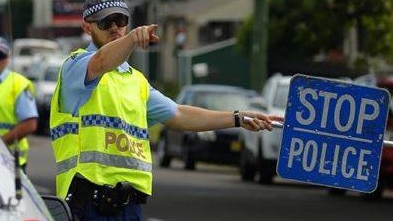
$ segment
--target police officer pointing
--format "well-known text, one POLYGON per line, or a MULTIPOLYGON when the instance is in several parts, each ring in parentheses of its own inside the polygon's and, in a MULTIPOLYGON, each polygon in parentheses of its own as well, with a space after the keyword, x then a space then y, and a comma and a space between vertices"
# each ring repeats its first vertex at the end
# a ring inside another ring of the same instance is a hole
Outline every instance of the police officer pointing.
POLYGON ((272 130, 271 121, 282 121, 282 118, 274 115, 267 116, 261 113, 248 111, 215 111, 184 105, 179 105, 152 87, 142 73, 128 64, 127 60, 134 47, 147 48, 150 42, 158 42, 159 38, 155 33, 157 26, 153 24, 139 27, 129 31, 127 27, 130 15, 127 5, 123 0, 86 0, 84 6, 82 28, 93 39, 88 47, 73 52, 63 65, 52 100, 50 122, 52 144, 56 160, 57 173, 56 180, 57 195, 66 199, 76 217, 80 220, 128 220, 143 221, 143 216, 141 206, 152 193, 152 159, 148 136, 148 127, 161 122, 169 127, 181 130, 202 131, 233 127, 241 127, 255 131, 263 129, 272 130), (241 121, 244 116, 251 117, 251 121, 241 121))

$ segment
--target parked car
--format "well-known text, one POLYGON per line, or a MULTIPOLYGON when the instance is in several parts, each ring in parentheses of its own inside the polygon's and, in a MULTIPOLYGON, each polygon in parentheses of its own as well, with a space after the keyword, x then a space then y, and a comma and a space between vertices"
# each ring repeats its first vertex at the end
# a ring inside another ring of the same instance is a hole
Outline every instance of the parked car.
MULTIPOLYGON (((160 167, 169 167, 173 158, 179 158, 183 160, 185 169, 194 170, 197 162, 201 161, 219 164, 237 165, 239 160, 240 150, 240 144, 238 140, 238 135, 241 128, 231 128, 212 131, 198 132, 172 130, 163 126, 160 134, 157 146, 157 154, 160 167)), ((206 108, 213 110, 243 110, 247 108, 250 92, 239 87, 222 85, 214 85, 198 84, 184 87, 181 91, 176 99, 177 103, 196 106, 206 108)))
POLYGON ((12 53, 13 57, 11 63, 12 69, 24 75, 28 70, 33 61, 33 57, 38 54, 49 54, 60 53, 62 50, 60 44, 55 41, 50 40, 46 39, 34 38, 18 38, 20 39, 15 39, 12 45, 12 53))
MULTIPOLYGON (((257 177, 260 184, 271 184, 276 173, 276 166, 280 151, 282 133, 282 129, 275 129, 272 131, 263 131, 255 132, 244 130, 241 131, 239 139, 242 146, 239 167, 240 176, 243 181, 252 181, 257 177)), ((285 117, 285 113, 287 102, 291 78, 291 76, 286 76, 279 73, 276 73, 268 79, 263 87, 261 97, 256 97, 250 101, 250 108, 253 108, 266 114, 274 114, 285 117)), ((351 80, 347 78, 339 78, 338 80, 349 82, 351 80)))
MULTIPOLYGON (((381 198, 385 189, 393 189, 393 147, 384 146, 382 150, 381 162, 380 167, 378 183, 377 187, 375 191, 371 193, 367 193, 363 194, 364 198, 369 199, 377 199, 381 198)), ((393 98, 393 77, 391 76, 376 76, 371 74, 362 76, 354 80, 354 83, 363 85, 372 86, 383 88, 387 89, 393 98)), ((390 101, 388 118, 384 138, 384 140, 393 141, 393 99, 390 100, 390 101)), ((344 195, 347 191, 343 189, 339 189, 329 188, 328 191, 329 195, 344 195)))
POLYGON ((76 36, 72 37, 59 37, 54 40, 60 45, 62 50, 65 54, 69 54, 74 51, 80 48, 84 48, 88 45, 89 41, 84 39, 82 36, 76 36))
POLYGON ((66 58, 66 55, 60 54, 53 54, 49 55, 36 55, 32 60, 31 66, 26 73, 26 77, 30 79, 34 83, 36 94, 36 99, 37 107, 39 114, 39 124, 37 132, 39 134, 49 134, 49 122, 50 104, 52 96, 54 92, 58 76, 58 73, 63 63, 66 58))
POLYGON ((72 220, 72 215, 70 209, 65 201, 54 196, 43 196, 39 194, 29 179, 21 170, 21 168, 15 168, 15 165, 19 165, 9 150, 0 138, 0 172, 1 176, 0 189, 0 220, 4 221, 25 220, 38 220, 42 221, 63 220, 65 221, 72 220))
MULTIPOLYGON (((282 133, 282 129, 274 129, 272 132, 264 131, 255 132, 242 129, 240 133, 239 138, 242 147, 239 165, 240 176, 243 181, 253 181, 258 174, 258 182, 264 184, 268 184, 272 182, 273 178, 276 174, 276 166, 280 148, 280 144, 282 133)), ((291 77, 279 74, 275 74, 267 80, 263 88, 261 96, 254 98, 250 104, 251 108, 266 114, 276 114, 284 117, 289 89, 290 81, 291 77)))

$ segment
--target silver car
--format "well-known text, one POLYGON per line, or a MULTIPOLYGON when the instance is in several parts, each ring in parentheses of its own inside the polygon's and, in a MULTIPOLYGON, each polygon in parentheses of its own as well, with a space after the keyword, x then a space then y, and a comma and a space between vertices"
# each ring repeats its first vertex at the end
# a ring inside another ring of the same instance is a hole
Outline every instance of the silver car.
POLYGON ((58 76, 58 73, 63 63, 67 56, 63 54, 52 54, 50 55, 37 55, 35 56, 31 65, 26 74, 26 76, 34 83, 36 94, 36 101, 39 114, 39 121, 38 134, 49 134, 49 122, 50 104, 52 96, 54 92, 58 76))
MULTIPOLYGON (((238 140, 240 128, 230 128, 218 130, 201 132, 185 131, 176 130, 164 127, 161 131, 157 148, 157 154, 159 163, 161 167, 169 167, 173 158, 180 158, 184 163, 184 168, 190 170, 194 170, 197 162, 205 162, 217 164, 238 165, 240 152, 240 144, 238 140)), ((225 110, 232 111, 237 109, 242 110, 247 108, 249 96, 252 96, 250 91, 239 87, 223 85, 209 84, 197 84, 183 87, 176 100, 178 104, 182 104, 196 106, 214 110, 225 110)))

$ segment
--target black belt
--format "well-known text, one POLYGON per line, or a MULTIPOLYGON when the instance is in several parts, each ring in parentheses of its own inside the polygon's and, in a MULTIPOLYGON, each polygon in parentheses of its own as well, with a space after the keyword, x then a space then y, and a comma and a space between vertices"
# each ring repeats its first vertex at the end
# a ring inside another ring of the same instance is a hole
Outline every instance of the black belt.
POLYGON ((73 206, 81 208, 85 208, 85 205, 90 201, 96 204, 100 204, 100 199, 105 202, 108 201, 103 197, 110 197, 117 200, 119 205, 120 204, 126 205, 130 203, 145 204, 147 200, 148 195, 137 190, 130 185, 126 182, 119 182, 115 187, 111 187, 107 185, 102 186, 95 184, 91 182, 86 179, 75 176, 71 184, 69 192, 67 196, 66 201, 70 203, 71 207, 73 206))

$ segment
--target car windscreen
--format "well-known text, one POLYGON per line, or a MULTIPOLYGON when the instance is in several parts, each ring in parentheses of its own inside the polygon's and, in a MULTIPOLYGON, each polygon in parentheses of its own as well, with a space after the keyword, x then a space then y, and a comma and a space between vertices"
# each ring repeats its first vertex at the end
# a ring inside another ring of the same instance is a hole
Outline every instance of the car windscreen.
POLYGON ((280 84, 280 82, 277 86, 276 91, 277 89, 273 102, 273 107, 280 109, 285 109, 286 107, 287 99, 289 91, 289 84, 280 84))
POLYGON ((46 47, 36 47, 31 46, 27 47, 21 48, 20 53, 20 55, 25 56, 30 56, 38 54, 46 54, 55 53, 57 49, 56 48, 46 47))
POLYGON ((193 102, 195 106, 201 107, 213 110, 230 110, 241 109, 245 108, 248 104, 248 99, 247 94, 239 92, 240 93, 232 92, 198 92, 194 97, 193 102))

